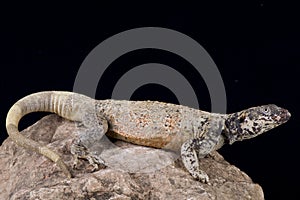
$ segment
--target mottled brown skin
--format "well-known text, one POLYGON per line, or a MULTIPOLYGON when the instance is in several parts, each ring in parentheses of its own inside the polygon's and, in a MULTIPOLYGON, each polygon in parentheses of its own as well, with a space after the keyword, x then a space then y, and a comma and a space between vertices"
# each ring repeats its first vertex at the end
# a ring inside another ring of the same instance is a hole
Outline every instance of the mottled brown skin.
POLYGON ((112 137, 140 145, 174 150, 180 149, 183 162, 187 169, 193 177, 203 182, 208 182, 208 177, 205 172, 199 169, 198 159, 205 157, 213 151, 222 147, 224 143, 232 144, 233 142, 251 138, 261 134, 286 122, 290 117, 290 113, 286 110, 275 105, 268 105, 250 108, 233 114, 221 114, 211 113, 179 105, 154 101, 132 101, 110 100, 95 100, 83 95, 70 92, 52 91, 32 94, 23 98, 14 104, 8 113, 6 123, 7 131, 11 139, 17 144, 25 148, 39 153, 47 157, 59 165, 65 174, 71 178, 71 174, 59 155, 46 147, 20 134, 18 130, 18 124, 20 119, 25 115, 31 112, 43 111, 48 112, 53 112, 67 119, 80 123, 79 130, 71 147, 71 152, 75 157, 75 161, 79 157, 85 157, 95 166, 98 164, 106 164, 100 159, 101 155, 94 155, 90 153, 89 148, 94 144, 100 141, 103 135, 107 134, 112 137))
POLYGON ((262 106, 252 108, 239 112, 228 115, 227 119, 225 123, 228 130, 230 130, 226 133, 226 137, 231 145, 234 141, 240 141, 252 138, 276 127, 281 124, 287 122, 291 116, 288 110, 280 108, 273 104, 262 106))

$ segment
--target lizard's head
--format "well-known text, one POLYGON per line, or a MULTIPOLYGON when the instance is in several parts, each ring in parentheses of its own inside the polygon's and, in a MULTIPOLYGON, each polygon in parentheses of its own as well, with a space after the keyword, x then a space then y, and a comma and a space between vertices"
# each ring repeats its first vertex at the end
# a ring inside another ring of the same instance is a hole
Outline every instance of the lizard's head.
POLYGON ((253 107, 236 113, 230 114, 228 116, 225 123, 227 131, 226 130, 225 135, 231 145, 234 141, 240 141, 252 138, 280 125, 288 121, 291 115, 287 110, 279 107, 273 104, 266 105, 257 107, 253 107))

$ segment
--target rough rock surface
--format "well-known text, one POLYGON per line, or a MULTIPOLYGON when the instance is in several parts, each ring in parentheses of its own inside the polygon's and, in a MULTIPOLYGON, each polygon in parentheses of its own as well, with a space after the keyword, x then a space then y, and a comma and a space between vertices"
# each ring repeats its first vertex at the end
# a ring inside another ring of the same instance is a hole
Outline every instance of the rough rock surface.
MULTIPOLYGON (((203 184, 193 179, 184 168, 180 158, 168 166, 151 173, 130 173, 117 170, 108 167, 95 172, 89 172, 90 168, 87 161, 82 161, 78 169, 72 171, 75 177, 71 179, 67 179, 57 166, 52 162, 44 157, 32 152, 23 149, 14 144, 10 139, 6 139, 0 148, 0 199, 232 199, 264 199, 262 188, 258 184, 254 184, 246 174, 227 162, 216 152, 213 156, 203 159, 200 164, 202 169, 206 171, 210 177, 212 185, 203 184)), ((72 157, 69 151, 70 144, 72 137, 72 132, 76 130, 74 123, 63 119, 55 115, 50 115, 45 117, 21 133, 46 145, 60 154, 69 167, 72 165, 72 157)), ((134 151, 135 147, 140 152, 152 150, 148 148, 118 142, 124 148, 130 148, 134 151)))

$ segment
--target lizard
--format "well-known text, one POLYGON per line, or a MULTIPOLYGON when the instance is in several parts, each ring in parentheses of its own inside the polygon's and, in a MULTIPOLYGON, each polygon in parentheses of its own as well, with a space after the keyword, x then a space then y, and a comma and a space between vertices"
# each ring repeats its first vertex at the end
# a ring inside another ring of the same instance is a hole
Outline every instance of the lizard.
POLYGON ((8 112, 6 120, 6 128, 10 138, 18 145, 24 148, 38 153, 48 158, 58 165, 67 177, 71 178, 72 176, 67 166, 59 155, 45 146, 33 140, 22 135, 18 129, 18 124, 21 118, 28 113, 42 111, 55 113, 61 117, 80 123, 80 132, 76 138, 72 143, 70 150, 76 159, 86 157, 92 165, 105 164, 101 160, 93 158, 93 155, 88 153, 90 146, 107 134, 111 137, 135 144, 149 147, 169 149, 179 148, 180 153, 183 164, 192 177, 204 183, 209 183, 209 177, 199 166, 199 160, 207 156, 213 151, 217 150, 225 144, 232 144, 235 142, 253 138, 288 121, 291 115, 288 110, 279 107, 274 104, 252 107, 235 113, 227 114, 212 113, 180 105, 155 101, 141 101, 119 100, 108 99, 106 100, 96 100, 84 95, 76 93, 63 91, 45 91, 28 95, 18 101, 12 106, 8 112))

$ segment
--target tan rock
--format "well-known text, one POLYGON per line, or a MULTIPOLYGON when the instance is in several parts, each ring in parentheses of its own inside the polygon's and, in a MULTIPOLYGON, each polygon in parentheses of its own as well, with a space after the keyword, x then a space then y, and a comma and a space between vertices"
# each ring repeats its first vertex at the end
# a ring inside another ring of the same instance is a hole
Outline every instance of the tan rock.
MULTIPOLYGON (((0 148, 0 199, 175 199, 232 199, 252 199, 257 200, 264 199, 262 188, 257 184, 253 183, 251 179, 243 172, 234 166, 225 161, 221 155, 215 152, 214 155, 204 159, 200 163, 201 167, 209 175, 212 185, 203 184, 193 179, 184 168, 180 159, 165 167, 160 167, 158 170, 146 173, 131 173, 126 171, 121 171, 114 168, 108 167, 95 172, 89 172, 90 168, 87 161, 81 161, 78 169, 72 171, 75 177, 71 179, 67 179, 57 166, 52 162, 46 158, 33 152, 30 152, 15 145, 10 139, 6 139, 0 148)), ((63 119, 55 115, 50 115, 45 117, 21 133, 27 136, 46 145, 60 154, 68 166, 72 166, 72 157, 69 150, 72 138, 72 134, 76 128, 72 122, 63 119)), ((134 155, 143 153, 157 155, 163 161, 168 160, 168 153, 163 154, 162 150, 153 149, 129 144, 122 142, 117 142, 118 145, 127 150, 134 155)), ((138 162, 132 162, 127 158, 127 163, 131 163, 135 166, 138 162)), ((144 163, 153 163, 149 161, 144 163)))

